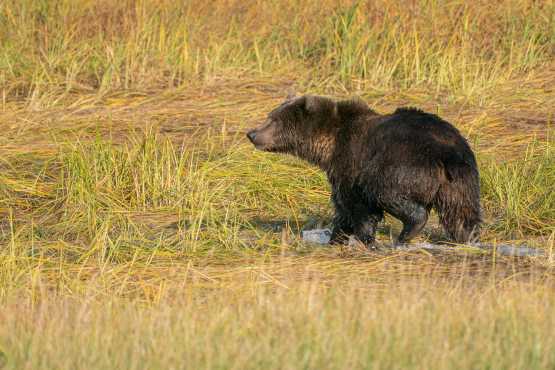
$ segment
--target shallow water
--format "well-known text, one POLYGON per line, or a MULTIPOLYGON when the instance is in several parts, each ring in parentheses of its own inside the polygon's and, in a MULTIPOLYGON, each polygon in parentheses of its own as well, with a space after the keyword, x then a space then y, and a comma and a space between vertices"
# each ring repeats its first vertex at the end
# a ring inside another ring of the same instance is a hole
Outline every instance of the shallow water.
MULTIPOLYGON (((442 244, 419 243, 411 246, 394 248, 391 243, 384 243, 380 243, 385 249, 393 249, 399 251, 410 251, 422 249, 427 250, 463 251, 481 250, 491 252, 500 255, 514 256, 518 255, 523 256, 548 256, 549 252, 542 249, 536 246, 519 247, 515 247, 509 244, 502 244, 494 246, 482 245, 473 245, 465 246, 442 244)), ((326 245, 330 239, 331 234, 331 230, 327 229, 314 229, 316 230, 304 231, 301 232, 301 239, 306 242, 321 245, 326 245)), ((349 246, 358 242, 352 234, 349 240, 349 246)))

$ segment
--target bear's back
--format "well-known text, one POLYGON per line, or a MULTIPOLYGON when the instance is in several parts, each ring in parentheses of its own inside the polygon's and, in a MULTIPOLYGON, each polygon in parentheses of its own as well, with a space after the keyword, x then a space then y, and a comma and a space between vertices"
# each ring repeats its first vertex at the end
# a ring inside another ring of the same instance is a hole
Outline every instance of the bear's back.
POLYGON ((460 167, 466 165, 472 167, 476 166, 473 152, 465 139, 454 126, 434 114, 427 113, 415 108, 399 108, 394 113, 384 116, 367 139, 367 149, 371 150, 370 156, 376 158, 381 166, 404 168, 436 168, 439 164, 446 169, 450 177, 456 177, 460 167))

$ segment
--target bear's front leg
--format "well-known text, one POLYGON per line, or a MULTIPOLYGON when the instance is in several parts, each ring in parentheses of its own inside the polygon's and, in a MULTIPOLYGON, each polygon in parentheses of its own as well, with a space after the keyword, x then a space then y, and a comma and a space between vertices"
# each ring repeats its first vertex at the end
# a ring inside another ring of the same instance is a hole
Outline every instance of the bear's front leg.
POLYGON ((349 236, 354 233, 354 229, 349 217, 345 212, 341 212, 336 209, 333 222, 332 230, 332 234, 328 243, 328 245, 338 245, 345 244, 349 241, 349 236))
POLYGON ((374 212, 372 213, 367 213, 358 218, 353 220, 354 233, 355 237, 369 249, 377 249, 375 243, 375 236, 378 223, 383 217, 383 212, 374 212))

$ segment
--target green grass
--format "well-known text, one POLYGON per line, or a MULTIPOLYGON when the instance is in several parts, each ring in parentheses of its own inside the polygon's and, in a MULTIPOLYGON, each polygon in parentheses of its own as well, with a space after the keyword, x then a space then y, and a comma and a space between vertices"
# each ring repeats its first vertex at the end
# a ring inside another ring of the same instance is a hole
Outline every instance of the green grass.
MULTIPOLYGON (((95 245, 100 237, 107 244, 113 237, 117 239, 114 249, 127 242, 124 230, 134 229, 133 215, 160 215, 169 221, 169 233, 158 241, 165 245, 178 245, 181 250, 209 248, 239 250, 251 248, 236 236, 240 229, 249 229, 257 235, 262 236, 252 225, 253 219, 283 221, 283 214, 291 221, 296 217, 304 221, 313 216, 329 217, 329 191, 323 174, 291 158, 266 155, 255 151, 241 139, 212 136, 209 131, 193 136, 181 144, 173 144, 168 138, 160 137, 155 126, 147 126, 144 130, 132 130, 125 145, 117 145, 102 136, 97 128, 89 141, 77 139, 62 143, 58 153, 44 160, 45 166, 36 165, 37 171, 44 169, 43 176, 25 186, 17 181, 19 169, 3 174, 4 196, 0 201, 5 211, 11 210, 14 204, 25 204, 31 209, 25 222, 20 226, 29 232, 47 236, 34 238, 34 243, 49 242, 52 237, 67 243, 78 244, 82 242, 95 245), (37 189, 43 189, 38 197, 37 189), (28 229, 30 221, 34 226, 28 229)), ((155 236, 157 232, 145 230, 146 235, 155 236)), ((10 239, 10 231, 3 234, 5 241, 10 239)))
POLYGON ((553 221, 555 216, 555 145, 551 143, 540 143, 533 139, 523 157, 511 161, 501 162, 497 159, 490 159, 482 164, 481 177, 484 201, 488 210, 500 218, 494 229, 506 234, 518 236, 527 233, 549 234, 555 232, 553 221))

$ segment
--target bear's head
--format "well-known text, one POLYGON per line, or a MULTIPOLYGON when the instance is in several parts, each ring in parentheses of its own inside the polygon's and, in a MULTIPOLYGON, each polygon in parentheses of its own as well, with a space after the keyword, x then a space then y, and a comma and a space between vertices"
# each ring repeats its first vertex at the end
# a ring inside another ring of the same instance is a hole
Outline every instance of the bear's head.
POLYGON ((339 124, 337 108, 337 102, 328 98, 311 95, 296 96, 294 93, 290 93, 282 104, 271 112, 263 123, 246 134, 249 139, 257 149, 270 152, 291 154, 318 165, 332 152, 335 139, 335 132, 339 124))

